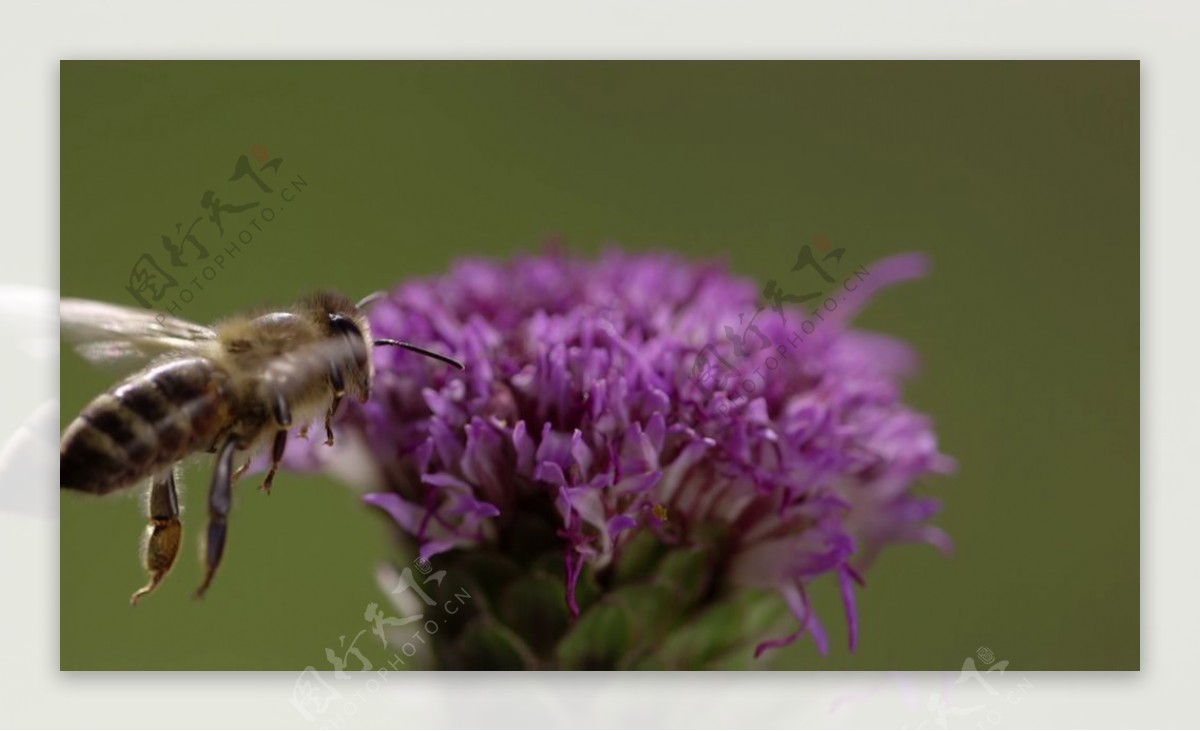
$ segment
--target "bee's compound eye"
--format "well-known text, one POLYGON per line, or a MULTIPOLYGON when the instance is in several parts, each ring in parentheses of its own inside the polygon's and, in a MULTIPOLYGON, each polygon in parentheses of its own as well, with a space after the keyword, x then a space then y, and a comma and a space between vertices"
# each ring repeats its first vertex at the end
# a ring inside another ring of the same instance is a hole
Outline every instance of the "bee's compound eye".
POLYGON ((355 334, 359 339, 363 339, 363 333, 356 323, 350 318, 343 315, 335 314, 328 315, 332 326, 335 331, 345 335, 355 334))
POLYGON ((365 341, 362 331, 352 319, 339 314, 330 314, 330 321, 334 332, 344 335, 351 344, 355 362, 361 367, 365 365, 367 360, 367 350, 365 341))

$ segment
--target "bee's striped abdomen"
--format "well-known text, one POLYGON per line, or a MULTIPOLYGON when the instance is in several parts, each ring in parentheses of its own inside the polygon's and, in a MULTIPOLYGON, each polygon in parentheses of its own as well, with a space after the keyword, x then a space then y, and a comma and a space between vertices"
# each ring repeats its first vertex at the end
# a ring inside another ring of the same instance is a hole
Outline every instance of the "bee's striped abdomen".
POLYGON ((171 465, 193 452, 207 450, 231 422, 233 393, 226 373, 206 358, 191 358, 167 363, 136 374, 94 400, 68 428, 60 450, 60 487, 99 493, 105 493, 128 486, 171 465))

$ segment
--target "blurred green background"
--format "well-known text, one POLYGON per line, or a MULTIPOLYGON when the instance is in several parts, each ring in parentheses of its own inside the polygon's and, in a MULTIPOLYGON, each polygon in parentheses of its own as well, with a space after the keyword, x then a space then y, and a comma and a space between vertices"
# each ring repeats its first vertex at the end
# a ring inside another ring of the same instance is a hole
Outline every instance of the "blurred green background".
MULTIPOLYGON (((927 546, 899 546, 884 553, 860 595, 861 649, 849 655, 832 580, 817 591, 818 608, 835 642, 825 659, 806 640, 769 658, 763 667, 833 669, 956 669, 982 645, 1016 669, 1135 669, 1139 667, 1139 65, 1135 62, 841 62, 715 63, 63 62, 61 69, 61 292, 134 305, 124 287, 143 252, 184 284, 202 273, 187 249, 188 269, 172 269, 160 240, 200 216, 207 189, 232 205, 258 200, 277 214, 179 309, 198 322, 324 286, 360 295, 410 277, 436 273, 465 255, 510 256, 558 234, 573 251, 595 252, 608 243, 727 259, 736 271, 761 280, 788 274, 799 246, 823 235, 861 262, 907 250, 928 251, 936 265, 931 279, 886 292, 859 318, 859 325, 901 336, 916 346, 925 363, 907 398, 935 418, 945 451, 960 460, 960 474, 928 486, 947 506, 939 521, 959 546, 950 560, 927 546), (284 160, 261 173, 268 195, 247 178, 229 182, 238 156, 284 160), (282 186, 298 176, 308 183, 283 203, 282 186)), ((364 509, 350 490, 328 479, 283 475, 269 498, 241 483, 222 572, 203 603, 190 598, 201 577, 196 542, 204 519, 208 466, 188 471, 184 549, 169 581, 135 611, 127 598, 144 580, 135 551, 144 523, 137 497, 61 496, 61 668, 66 669, 328 669, 323 650, 364 629, 363 606, 386 600, 373 581, 373 565, 390 551, 383 518, 364 509)), ((61 367, 62 426, 115 379, 64 350, 61 367)), ((206 219, 194 231, 214 256, 225 248, 206 219)), ((227 243, 252 214, 227 214, 227 243)))

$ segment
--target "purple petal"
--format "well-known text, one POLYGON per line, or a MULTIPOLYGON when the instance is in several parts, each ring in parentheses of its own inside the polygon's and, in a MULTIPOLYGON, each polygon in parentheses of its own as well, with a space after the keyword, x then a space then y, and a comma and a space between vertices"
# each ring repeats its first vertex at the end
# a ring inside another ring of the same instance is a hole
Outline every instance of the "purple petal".
POLYGON ((819 319, 799 307, 770 307, 759 284, 733 276, 724 263, 692 263, 668 254, 627 254, 613 249, 594 261, 554 252, 502 261, 461 260, 444 276, 409 280, 376 304, 369 313, 372 335, 413 342, 464 359, 466 372, 399 349, 377 349, 371 402, 343 406, 335 427, 352 450, 326 449, 319 439, 293 442, 285 459, 289 469, 320 469, 387 488, 366 497, 418 541, 423 555, 454 549, 490 551, 507 544, 510 521, 494 520, 504 512, 542 498, 559 512, 568 604, 576 613, 575 587, 584 568, 602 569, 641 530, 672 546, 709 540, 697 527, 722 524, 737 551, 720 563, 721 579, 734 587, 771 588, 785 593, 801 625, 797 633, 760 644, 759 653, 792 642, 806 631, 824 652, 826 636, 804 593, 809 583, 836 572, 853 647, 857 646, 859 621, 850 562, 863 569, 887 545, 918 540, 950 551, 950 538, 931 524, 941 505, 912 491, 930 475, 951 473, 957 465, 941 452, 931 420, 902 401, 902 382, 919 364, 913 349, 891 337, 848 330, 848 320, 883 288, 926 274, 930 263, 921 255, 900 255, 863 267, 849 258, 838 276, 857 285, 834 311, 819 319))

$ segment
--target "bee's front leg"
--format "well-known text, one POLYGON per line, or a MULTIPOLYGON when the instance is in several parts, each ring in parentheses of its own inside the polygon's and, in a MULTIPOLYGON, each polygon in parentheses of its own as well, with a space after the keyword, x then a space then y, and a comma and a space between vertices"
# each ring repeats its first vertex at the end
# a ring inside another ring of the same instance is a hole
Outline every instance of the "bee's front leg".
POLYGON ((329 376, 330 382, 333 393, 332 401, 325 418, 325 428, 327 435, 326 446, 334 446, 334 434, 332 428, 332 420, 345 394, 344 379, 339 365, 331 360, 329 376))
POLYGON ((179 518, 179 507, 173 467, 152 479, 147 510, 150 524, 147 529, 142 561, 150 577, 149 582, 131 596, 131 604, 136 606, 141 598, 153 592, 171 569, 177 556, 181 540, 182 527, 179 518))

